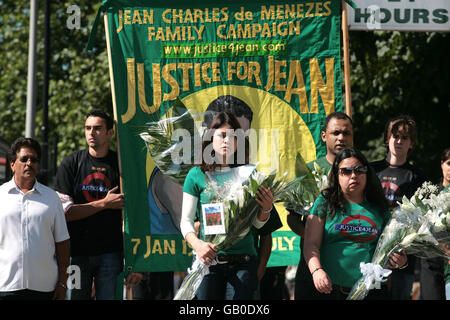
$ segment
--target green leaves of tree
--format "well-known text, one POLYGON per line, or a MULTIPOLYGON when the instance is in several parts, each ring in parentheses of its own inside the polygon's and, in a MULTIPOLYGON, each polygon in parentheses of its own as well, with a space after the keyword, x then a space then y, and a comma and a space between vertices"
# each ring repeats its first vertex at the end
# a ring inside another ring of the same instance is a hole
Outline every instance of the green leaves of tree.
POLYGON ((409 114, 415 119, 418 129, 418 143, 410 158, 431 179, 435 181, 441 176, 439 158, 440 154, 448 145, 450 109, 450 92, 449 88, 450 78, 450 37, 448 33, 414 32, 365 32, 358 31, 350 33, 351 75, 353 118, 355 125, 355 145, 362 150, 370 160, 382 159, 386 154, 383 138, 385 124, 389 118, 402 114, 409 114))
MULTIPOLYGON (((67 1, 53 1, 51 5, 50 30, 50 50, 49 119, 48 129, 50 142, 58 141, 57 164, 69 153, 85 147, 84 126, 85 115, 90 109, 97 108, 113 113, 107 57, 104 38, 98 40, 93 53, 84 51, 90 31, 99 3, 90 1, 76 1, 80 8, 81 20, 80 29, 68 29, 66 23, 69 16, 66 9, 74 3, 67 1)), ((2 12, 0 16, 0 71, 0 124, 0 136, 10 142, 25 134, 28 56, 29 16, 29 1, 1 0, 2 12)), ((44 9, 42 0, 40 3, 37 34, 37 89, 36 138, 41 142, 42 110, 44 9)))

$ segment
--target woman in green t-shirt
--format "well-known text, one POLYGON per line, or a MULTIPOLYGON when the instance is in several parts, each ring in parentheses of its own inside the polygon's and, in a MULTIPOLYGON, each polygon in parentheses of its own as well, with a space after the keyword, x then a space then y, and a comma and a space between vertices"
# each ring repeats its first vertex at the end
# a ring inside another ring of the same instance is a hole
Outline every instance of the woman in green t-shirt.
MULTIPOLYGON (((197 292, 197 298, 201 300, 247 300, 252 299, 257 286, 257 254, 253 236, 250 231, 236 244, 225 251, 218 251, 214 244, 204 241, 205 225, 202 215, 202 206, 212 203, 215 189, 207 188, 212 184, 207 180, 211 178, 213 183, 220 185, 232 179, 235 172, 232 168, 248 163, 248 142, 242 143, 236 136, 236 131, 241 128, 239 122, 233 114, 226 112, 219 112, 213 119, 206 132, 202 147, 202 164, 191 169, 186 177, 183 189, 182 215, 180 228, 184 237, 194 250, 197 257, 203 264, 210 266, 209 272, 204 278, 197 292), (197 236, 194 223, 197 218, 200 222, 200 237, 197 236), (211 265, 214 259, 218 264, 211 265)), ((257 191, 258 197, 256 201, 262 207, 253 224, 257 228, 261 228, 268 219, 273 205, 273 196, 271 190, 262 186, 257 191)))
MULTIPOLYGON (((378 181, 375 181, 373 174, 368 174, 368 170, 371 170, 366 159, 360 152, 353 148, 345 148, 337 154, 329 175, 329 185, 317 199, 306 221, 304 254, 308 269, 312 276, 316 292, 311 292, 312 298, 325 299, 345 299, 351 288, 361 276, 360 267, 361 262, 370 262, 379 237, 389 217, 386 201, 378 181)), ((390 259, 390 268, 401 268, 407 263, 406 254, 393 254, 390 259)))

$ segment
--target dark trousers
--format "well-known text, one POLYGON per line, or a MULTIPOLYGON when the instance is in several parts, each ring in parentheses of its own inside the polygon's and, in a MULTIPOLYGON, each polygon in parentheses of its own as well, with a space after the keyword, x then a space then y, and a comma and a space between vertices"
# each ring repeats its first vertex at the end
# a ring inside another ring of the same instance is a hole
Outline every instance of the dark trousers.
MULTIPOLYGON (((314 285, 313 281, 297 281, 295 289, 295 300, 345 300, 350 292, 351 288, 344 288, 337 286, 333 286, 333 289, 330 294, 326 294, 318 292, 314 285)), ((374 289, 370 290, 365 300, 389 300, 390 298, 386 285, 382 285, 380 289, 374 289)))
POLYGON ((95 256, 80 256, 72 257, 71 264, 79 267, 81 271, 80 277, 81 287, 72 289, 71 292, 71 300, 90 300, 92 295, 92 283, 94 282, 96 300, 114 300, 116 295, 116 286, 117 278, 123 269, 123 256, 121 252, 114 252, 112 253, 107 253, 95 256))
POLYGON ((145 272, 141 281, 139 284, 132 287, 132 294, 133 300, 169 300, 173 299, 174 295, 174 289, 173 287, 174 281, 173 277, 174 273, 172 272, 145 272))
POLYGON ((51 300, 53 297, 54 292, 53 291, 49 292, 43 292, 26 289, 22 290, 13 291, 5 292, 0 292, 0 301, 2 300, 6 301, 11 300, 51 300))
POLYGON ((439 257, 436 258, 426 259, 420 259, 421 264, 420 273, 420 300, 446 300, 445 293, 444 266, 444 259, 439 257))
MULTIPOLYGON (((344 288, 334 285, 331 293, 329 294, 320 293, 315 287, 313 279, 305 262, 304 259, 301 259, 298 267, 296 275, 295 290, 295 300, 345 300, 350 292, 351 288, 344 288)), ((390 300, 390 295, 386 284, 382 284, 380 289, 371 289, 365 299, 366 300, 390 300)))
POLYGON ((289 299, 289 293, 286 286, 285 282, 285 278, 286 266, 279 267, 267 267, 264 275, 260 282, 260 296, 261 300, 278 300, 289 299))

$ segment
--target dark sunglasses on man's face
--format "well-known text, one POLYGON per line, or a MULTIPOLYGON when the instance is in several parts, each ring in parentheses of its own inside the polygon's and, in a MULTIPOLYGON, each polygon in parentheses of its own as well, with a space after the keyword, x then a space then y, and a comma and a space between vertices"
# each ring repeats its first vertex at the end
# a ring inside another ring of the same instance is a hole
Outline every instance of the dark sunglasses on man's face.
POLYGON ((354 171, 356 175, 358 175, 367 173, 368 168, 366 167, 368 166, 357 166, 355 167, 345 167, 339 168, 339 173, 342 175, 346 176, 350 176, 354 171))
POLYGON ((19 161, 23 163, 27 163, 30 159, 31 163, 35 163, 39 162, 39 159, 33 156, 24 156, 19 158, 19 161))

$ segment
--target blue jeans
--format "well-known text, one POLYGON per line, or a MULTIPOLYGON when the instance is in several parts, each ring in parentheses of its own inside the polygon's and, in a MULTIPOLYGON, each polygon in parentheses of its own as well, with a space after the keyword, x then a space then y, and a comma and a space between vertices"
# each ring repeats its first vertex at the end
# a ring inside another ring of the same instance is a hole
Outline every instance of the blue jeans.
POLYGON ((80 284, 81 285, 79 289, 74 288, 70 291, 70 300, 88 300, 92 299, 92 284, 95 283, 95 300, 114 300, 116 295, 116 283, 118 275, 123 271, 123 253, 115 252, 113 253, 108 253, 95 256, 82 256, 72 257, 71 265, 76 265, 80 268, 81 274, 80 284))
POLYGON ((257 261, 255 256, 250 261, 245 263, 230 263, 220 264, 210 267, 210 273, 205 276, 197 292, 197 298, 200 300, 252 300, 258 283, 257 276, 257 261))

